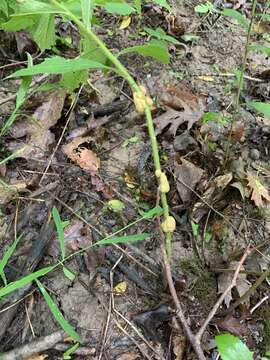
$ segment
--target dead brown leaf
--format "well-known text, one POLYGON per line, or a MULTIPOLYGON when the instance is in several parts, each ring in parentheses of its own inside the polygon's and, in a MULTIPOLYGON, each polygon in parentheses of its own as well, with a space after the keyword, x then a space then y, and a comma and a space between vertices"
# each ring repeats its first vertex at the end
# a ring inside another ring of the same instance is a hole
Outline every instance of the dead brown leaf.
MULTIPOLYGON (((64 231, 65 239, 65 243, 67 255, 92 244, 92 236, 88 228, 85 227, 84 223, 80 220, 75 220, 74 222, 66 226, 64 231)), ((60 252, 59 240, 56 236, 52 242, 51 246, 49 250, 50 255, 55 257, 59 256, 60 252)))
POLYGON ((179 126, 184 123, 188 121, 188 130, 192 127, 194 123, 200 119, 203 113, 203 105, 201 99, 197 96, 190 92, 191 91, 184 87, 177 87, 173 85, 168 85, 165 89, 163 93, 159 96, 160 103, 170 108, 169 110, 155 119, 156 129, 156 133, 159 134, 167 127, 170 126, 169 131, 174 137, 176 133, 179 126))
MULTIPOLYGON (((233 276, 234 276, 234 272, 238 265, 238 262, 234 261, 232 261, 229 265, 228 269, 231 270, 223 273, 219 275, 218 280, 218 293, 222 294, 228 287, 232 282, 233 276)), ((239 297, 240 297, 248 291, 250 287, 250 285, 247 280, 247 275, 244 273, 239 273, 236 283, 236 287, 239 297)), ((230 290, 226 296, 224 300, 225 304, 228 308, 232 299, 232 294, 230 290)), ((249 297, 242 302, 249 306, 249 297)), ((244 267, 242 267, 241 270, 244 270, 244 267)))
POLYGON ((244 323, 242 323, 240 317, 239 319, 234 317, 231 314, 226 317, 226 318, 222 320, 217 322, 217 324, 220 328, 233 334, 240 337, 243 336, 248 335, 249 331, 247 327, 244 323))
POLYGON ((140 358, 139 355, 133 352, 129 352, 131 353, 125 353, 120 355, 117 359, 120 360, 136 360, 140 358))
POLYGON ((85 144, 91 139, 88 137, 77 137, 67 144, 62 147, 64 152, 71 160, 77 164, 84 170, 93 174, 96 173, 100 166, 100 161, 96 154, 91 150, 90 150, 85 147, 79 145, 85 144))
POLYGON ((181 198, 183 202, 188 202, 190 199, 192 195, 192 189, 196 189, 195 188, 197 184, 200 180, 202 176, 204 171, 190 162, 186 160, 183 158, 181 158, 182 163, 180 166, 176 161, 175 163, 175 167, 174 172, 177 183, 177 188, 179 195, 181 198), (190 189, 186 187, 183 183, 187 184, 191 189, 190 189))
POLYGON ((26 136, 25 143, 10 143, 10 150, 17 150, 21 149, 20 153, 20 157, 28 159, 42 159, 47 151, 49 150, 49 145, 54 142, 54 136, 49 129, 56 124, 60 117, 64 105, 65 95, 62 93, 54 91, 49 95, 47 100, 40 106, 36 109, 32 117, 31 122, 25 120, 16 122, 12 127, 9 132, 14 138, 21 138, 26 136))
POLYGON ((248 182, 247 186, 251 189, 251 200, 253 200, 256 206, 259 207, 263 207, 264 203, 263 204, 263 199, 269 202, 270 202, 270 196, 268 190, 263 186, 258 177, 253 176, 251 173, 247 173, 247 178, 248 182))
POLYGON ((30 355, 32 356, 26 358, 25 360, 44 360, 49 356, 46 354, 41 355, 35 354, 34 355, 30 355))
POLYGON ((94 176, 91 176, 91 182, 94 187, 95 185, 95 188, 97 192, 101 192, 105 199, 111 199, 113 195, 113 194, 108 184, 105 183, 102 179, 102 178, 96 175, 92 175, 94 176))

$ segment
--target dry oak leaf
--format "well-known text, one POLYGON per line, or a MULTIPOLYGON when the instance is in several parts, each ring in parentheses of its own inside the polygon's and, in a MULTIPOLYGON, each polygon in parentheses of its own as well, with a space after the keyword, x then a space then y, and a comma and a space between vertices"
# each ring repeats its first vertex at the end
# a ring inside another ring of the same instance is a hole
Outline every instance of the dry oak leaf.
POLYGON ((49 145, 53 143, 55 138, 53 133, 49 129, 56 124, 61 116, 65 98, 65 94, 58 91, 54 91, 48 95, 47 99, 43 102, 41 106, 37 107, 32 116, 32 122, 26 121, 19 121, 14 124, 9 131, 10 135, 14 138, 21 138, 26 136, 26 142, 22 145, 14 142, 9 145, 10 150, 20 150, 20 157, 28 159, 42 159, 47 151, 49 150, 49 145))
POLYGON ((251 200, 253 200, 256 206, 259 207, 263 207, 263 199, 270 202, 270 196, 268 190, 263 186, 258 177, 253 176, 251 173, 247 173, 247 178, 248 182, 247 186, 251 189, 251 200))
POLYGON ((159 98, 160 103, 171 109, 169 110, 155 119, 156 131, 157 135, 161 133, 169 124, 170 126, 168 132, 174 136, 176 133, 179 126, 186 122, 188 123, 188 131, 193 125, 193 124, 199 120, 203 114, 203 104, 201 99, 197 96, 190 92, 191 91, 184 87, 177 87, 173 85, 168 85, 159 98))
POLYGON ((88 149, 85 146, 79 146, 85 144, 92 138, 88 137, 78 137, 74 139, 69 143, 63 146, 62 148, 64 152, 71 160, 77 164, 84 170, 88 172, 93 174, 96 173, 100 166, 100 160, 97 156, 92 150, 88 149))

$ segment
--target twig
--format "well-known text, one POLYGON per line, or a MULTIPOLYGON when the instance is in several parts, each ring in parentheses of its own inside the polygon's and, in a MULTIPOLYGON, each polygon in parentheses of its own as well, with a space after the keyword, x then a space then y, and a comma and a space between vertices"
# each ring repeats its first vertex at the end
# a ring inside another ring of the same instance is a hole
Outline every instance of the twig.
POLYGON ((245 260, 249 254, 250 252, 250 247, 248 246, 237 266, 232 280, 230 285, 227 287, 218 300, 210 312, 207 318, 197 333, 195 337, 196 337, 198 341, 200 341, 202 336, 208 325, 213 318, 216 313, 223 302, 225 298, 229 291, 231 291, 234 286, 236 285, 236 281, 242 266, 245 260))
POLYGON ((269 299, 270 295, 267 295, 263 297, 250 311, 251 314, 260 306, 267 300, 269 299))
POLYGON ((57 343, 63 341, 66 336, 64 331, 61 330, 46 336, 42 337, 37 340, 27 344, 21 346, 5 353, 1 354, 1 360, 20 360, 28 357, 32 355, 33 354, 53 348, 57 343))

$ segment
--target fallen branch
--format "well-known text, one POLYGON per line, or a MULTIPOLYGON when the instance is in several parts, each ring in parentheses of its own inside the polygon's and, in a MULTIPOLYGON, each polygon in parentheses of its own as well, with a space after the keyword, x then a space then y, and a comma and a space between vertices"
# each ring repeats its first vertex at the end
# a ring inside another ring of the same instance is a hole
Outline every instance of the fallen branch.
POLYGON ((64 331, 61 330, 40 338, 30 343, 21 346, 5 353, 1 354, 1 357, 0 355, 1 360, 20 360, 28 357, 32 355, 55 347, 56 344, 63 341, 66 336, 64 331))

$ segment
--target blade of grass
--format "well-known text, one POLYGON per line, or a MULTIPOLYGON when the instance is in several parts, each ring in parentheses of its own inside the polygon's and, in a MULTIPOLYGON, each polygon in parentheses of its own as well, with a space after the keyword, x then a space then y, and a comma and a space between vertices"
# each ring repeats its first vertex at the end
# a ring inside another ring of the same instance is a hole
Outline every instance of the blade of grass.
POLYGON ((0 298, 14 291, 30 282, 31 282, 42 276, 43 276, 51 271, 56 267, 54 266, 50 266, 41 269, 28 275, 27 275, 20 279, 16 281, 10 283, 6 286, 0 289, 0 298))
POLYGON ((62 259, 66 258, 65 257, 65 251, 64 232, 64 228, 63 223, 61 219, 60 215, 56 207, 53 207, 52 212, 53 219, 55 223, 57 231, 59 243, 60 243, 60 247, 62 259))
POLYGON ((40 281, 36 279, 36 282, 47 304, 49 308, 56 320, 65 332, 75 340, 75 341, 80 342, 80 337, 78 333, 75 330, 68 322, 64 317, 55 303, 40 281))
POLYGON ((4 269, 9 260, 16 248, 18 243, 22 237, 22 233, 20 236, 15 239, 11 246, 8 247, 3 257, 0 262, 0 276, 1 276, 3 280, 5 285, 7 285, 6 277, 5 276, 4 269))
POLYGON ((141 233, 143 234, 130 235, 118 237, 114 237, 106 239, 101 240, 95 243, 95 245, 107 245, 119 243, 124 243, 137 241, 141 241, 151 236, 151 234, 147 233, 141 233))
POLYGON ((75 343, 73 346, 66 350, 64 354, 63 355, 63 359, 66 360, 72 359, 71 355, 78 349, 80 345, 79 343, 75 343))

